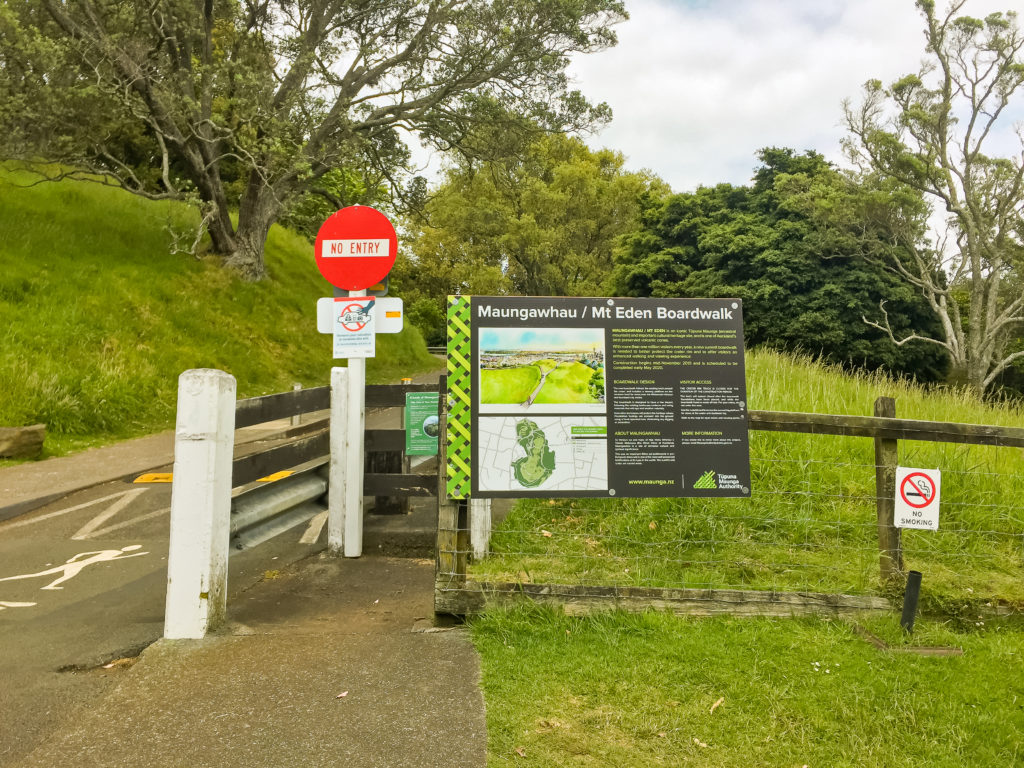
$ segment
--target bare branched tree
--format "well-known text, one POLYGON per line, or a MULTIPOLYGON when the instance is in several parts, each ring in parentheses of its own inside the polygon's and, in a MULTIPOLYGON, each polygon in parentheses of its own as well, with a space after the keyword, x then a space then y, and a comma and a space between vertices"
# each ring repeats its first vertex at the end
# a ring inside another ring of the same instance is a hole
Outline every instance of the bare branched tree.
POLYGON ((908 75, 885 88, 879 80, 867 82, 863 101, 857 106, 845 103, 845 120, 851 135, 846 144, 850 156, 865 170, 922 192, 945 216, 946 230, 936 233, 931 243, 922 243, 910 226, 902 230, 910 258, 889 266, 921 291, 942 324, 942 336, 894 336, 884 304, 878 316, 864 321, 887 332, 897 345, 919 340, 944 347, 950 355, 954 380, 982 394, 1024 351, 1008 352, 1015 333, 1024 325, 1024 300, 1020 283, 1024 241, 1024 134, 1019 124, 1013 128, 1021 150, 1016 156, 994 157, 989 150, 1007 122, 1013 106, 1024 104, 1024 38, 1014 13, 994 13, 982 19, 959 15, 967 0, 955 0, 943 15, 937 15, 934 0, 918 0, 917 5, 924 16, 927 59, 917 74, 908 75))

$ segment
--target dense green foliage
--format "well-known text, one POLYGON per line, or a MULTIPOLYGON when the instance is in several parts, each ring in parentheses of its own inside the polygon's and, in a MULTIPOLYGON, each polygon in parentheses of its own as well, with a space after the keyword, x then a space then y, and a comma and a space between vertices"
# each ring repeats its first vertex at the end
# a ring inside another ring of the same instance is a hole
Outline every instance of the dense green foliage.
POLYGON ((750 348, 763 345, 818 354, 828 361, 889 370, 932 382, 943 376, 946 356, 941 350, 920 342, 897 348, 883 332, 864 323, 863 314, 876 314, 883 299, 894 325, 903 331, 934 331, 936 322, 920 294, 869 257, 895 249, 886 231, 866 217, 867 208, 878 205, 905 206, 909 217, 921 215, 913 200, 853 183, 813 152, 797 155, 790 150, 768 149, 759 154, 763 164, 757 171, 753 186, 741 187, 724 184, 647 202, 640 230, 624 238, 611 284, 611 293, 630 296, 737 297, 743 299, 746 343, 750 348))
POLYGON ((0 157, 17 157, 34 166, 39 158, 96 174, 143 195, 199 202, 215 253, 252 280, 264 276, 263 245, 270 228, 297 198, 339 186, 338 169, 363 176, 361 187, 373 191, 381 181, 397 182, 409 156, 403 137, 410 132, 439 149, 469 150, 464 138, 476 126, 501 124, 509 133, 527 125, 556 130, 594 125, 608 119, 607 106, 592 106, 572 87, 565 71, 572 56, 614 45, 613 25, 627 17, 621 0, 398 2, 390 0, 274 2, 159 0, 143 3, 37 0, 0 3, 0 157))
MULTIPOLYGON (((217 367, 235 375, 241 397, 290 389, 293 383, 326 384, 332 364, 330 337, 316 332, 315 301, 331 291, 314 267, 310 243, 281 228, 271 229, 266 258, 272 279, 256 284, 244 282, 210 262, 170 253, 171 229, 193 225, 195 213, 182 204, 149 202, 119 191, 77 181, 23 188, 14 185, 27 177, 3 172, 0 183, 0 425, 17 425, 41 422, 48 426, 47 452, 53 454, 93 442, 141 434, 172 425, 178 375, 188 368, 217 367)), ((437 365, 414 328, 401 334, 378 337, 378 356, 369 362, 369 377, 375 381, 391 381, 437 365)))
POLYGON ((397 263, 393 278, 406 297, 412 316, 430 343, 444 343, 443 299, 447 294, 588 296, 599 295, 612 266, 612 249, 618 237, 635 225, 642 199, 653 192, 665 192, 664 184, 646 173, 626 173, 622 155, 607 150, 591 151, 580 140, 553 134, 521 150, 487 162, 466 162, 451 170, 414 225, 413 256, 397 263))

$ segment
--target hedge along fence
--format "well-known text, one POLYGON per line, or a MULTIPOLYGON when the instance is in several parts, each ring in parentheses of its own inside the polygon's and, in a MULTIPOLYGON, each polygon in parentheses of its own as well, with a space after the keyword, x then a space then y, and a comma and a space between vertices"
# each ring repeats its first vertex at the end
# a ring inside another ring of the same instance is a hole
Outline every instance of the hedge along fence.
POLYGON ((899 593, 906 568, 923 571, 925 607, 965 605, 1017 610, 1024 606, 1024 514, 1018 494, 1024 474, 1021 458, 1024 429, 897 419, 891 398, 878 398, 873 416, 750 411, 753 495, 748 499, 533 499, 520 501, 493 533, 489 555, 470 561, 466 504, 440 499, 436 610, 459 614, 477 612, 489 600, 527 599, 559 601, 570 610, 588 610, 597 605, 633 608, 658 607, 699 615, 719 612, 778 615, 854 612, 889 608, 884 596, 899 593), (940 531, 901 531, 893 527, 896 464, 942 469, 940 531))

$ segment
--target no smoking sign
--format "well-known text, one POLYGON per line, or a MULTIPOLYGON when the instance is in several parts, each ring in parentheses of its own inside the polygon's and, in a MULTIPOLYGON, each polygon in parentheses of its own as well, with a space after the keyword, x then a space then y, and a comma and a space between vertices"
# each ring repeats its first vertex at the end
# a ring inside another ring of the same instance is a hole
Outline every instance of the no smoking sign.
POLYGON ((940 470, 898 467, 896 471, 896 491, 894 521, 896 527, 938 530, 941 475, 940 470))

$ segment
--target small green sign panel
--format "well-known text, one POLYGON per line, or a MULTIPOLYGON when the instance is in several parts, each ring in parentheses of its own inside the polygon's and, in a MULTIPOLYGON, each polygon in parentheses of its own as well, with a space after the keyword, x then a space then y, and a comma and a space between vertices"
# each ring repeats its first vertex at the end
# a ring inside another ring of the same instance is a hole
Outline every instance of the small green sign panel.
POLYGON ((438 451, 439 419, 439 397, 437 393, 424 392, 426 393, 406 393, 405 420, 406 440, 405 455, 436 455, 438 451))

